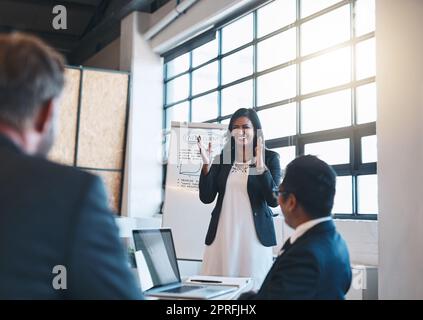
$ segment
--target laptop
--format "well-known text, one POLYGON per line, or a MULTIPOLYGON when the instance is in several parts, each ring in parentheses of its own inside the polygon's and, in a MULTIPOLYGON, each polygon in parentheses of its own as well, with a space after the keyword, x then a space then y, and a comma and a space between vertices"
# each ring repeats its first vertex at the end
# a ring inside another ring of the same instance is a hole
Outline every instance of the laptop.
POLYGON ((145 296, 169 298, 202 299, 208 299, 237 290, 234 286, 183 283, 181 280, 176 255, 171 229, 143 229, 141 230, 133 230, 133 236, 136 252, 137 267, 139 270, 141 287, 145 296))

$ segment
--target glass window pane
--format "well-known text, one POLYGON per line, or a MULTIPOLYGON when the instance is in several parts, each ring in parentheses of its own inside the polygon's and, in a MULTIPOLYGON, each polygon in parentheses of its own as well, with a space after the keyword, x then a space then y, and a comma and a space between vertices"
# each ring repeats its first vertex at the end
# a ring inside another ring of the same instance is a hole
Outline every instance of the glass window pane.
POLYGON ((228 87, 222 90, 221 98, 222 100, 222 116, 230 115, 240 108, 251 108, 253 104, 253 84, 252 80, 248 80, 233 86, 228 87))
POLYGON ((188 122, 189 120, 189 102, 183 102, 185 103, 178 104, 166 109, 166 128, 169 129, 171 125, 171 121, 188 122))
POLYGON ((360 36, 367 33, 371 32, 375 30, 375 0, 358 0, 355 4, 355 20, 356 24, 355 27, 356 32, 356 36, 360 36))
POLYGON ((357 87, 356 92, 357 123, 360 124, 365 123, 372 122, 376 121, 377 115, 377 108, 376 87, 376 83, 372 83, 364 86, 357 87))
POLYGON ((253 70, 253 47, 249 47, 226 57, 222 59, 222 83, 226 84, 252 74, 253 70))
POLYGON ((347 48, 340 49, 306 61, 301 65, 302 77, 301 81, 302 85, 301 89, 303 94, 312 92, 344 84, 351 81, 351 53, 350 47, 345 47, 347 48))
POLYGON ((253 40, 253 14, 248 14, 248 15, 234 22, 227 26, 222 29, 222 53, 225 53, 237 48, 253 40))
POLYGON ((351 90, 346 90, 312 98, 302 101, 301 110, 301 132, 304 133, 313 132, 343 127, 351 125, 351 90))
POLYGON ((334 214, 353 214, 352 205, 352 176, 338 176, 336 184, 336 192, 334 202, 334 206, 332 212, 334 214))
POLYGON ((365 175, 357 177, 358 193, 358 214, 373 214, 378 213, 378 194, 377 175, 365 175))
POLYGON ((189 76, 190 75, 186 74, 184 75, 179 77, 167 83, 166 98, 166 103, 169 104, 188 98, 189 94, 189 76))
POLYGON ((261 37, 272 32, 292 23, 296 20, 296 0, 277 0, 261 8, 257 11, 258 25, 258 36, 261 37))
POLYGON ((340 0, 301 0, 301 17, 303 18, 322 10, 338 2, 340 2, 340 0))
POLYGON ((272 149, 272 151, 273 151, 277 152, 280 156, 280 164, 282 171, 284 171, 286 167, 290 162, 296 158, 296 147, 294 146, 287 146, 289 147, 284 147, 272 149))
POLYGON ((301 54, 306 55, 332 46, 348 40, 350 39, 350 10, 349 5, 346 5, 329 13, 304 23, 301 28, 302 36, 302 41, 301 54))
POLYGON ((366 136, 361 138, 362 156, 362 163, 377 162, 377 139, 376 135, 372 135, 374 136, 366 136))
POLYGON ((265 40, 258 43, 257 47, 258 67, 258 72, 297 58, 296 57, 296 33, 294 28, 287 31, 277 35, 265 40))
POLYGON ((208 61, 216 57, 218 52, 217 39, 215 39, 195 49, 192 53, 193 67, 195 67, 208 61))
POLYGON ((262 125, 264 137, 267 140, 294 135, 296 134, 296 104, 292 103, 286 105, 274 107, 272 108, 263 110, 258 112, 259 117, 262 125))
POLYGON ((293 65, 288 67, 263 75, 257 78, 257 92, 258 106, 262 106, 271 103, 284 100, 290 98, 295 97, 296 93, 296 69, 295 65, 293 65))
POLYGON ((218 64, 216 61, 198 69, 192 73, 192 94, 195 95, 217 87, 218 81, 218 64))
POLYGON ((230 120, 230 118, 226 118, 228 119, 221 120, 220 123, 223 124, 229 124, 230 120))
POLYGON ((213 119, 217 118, 218 114, 218 109, 217 92, 213 92, 213 93, 202 96, 193 100, 192 101, 192 122, 202 122, 213 119))
POLYGON ((167 78, 169 78, 186 71, 189 69, 189 53, 185 53, 187 54, 182 55, 167 63, 167 78))
POLYGON ((375 76, 376 72, 376 63, 375 42, 375 38, 371 38, 371 39, 358 43, 356 47, 356 79, 358 80, 370 77, 375 76))
POLYGON ((340 139, 336 140, 306 144, 305 143, 304 149, 304 153, 314 155, 331 165, 341 164, 345 164, 350 162, 350 144, 349 139, 340 139))

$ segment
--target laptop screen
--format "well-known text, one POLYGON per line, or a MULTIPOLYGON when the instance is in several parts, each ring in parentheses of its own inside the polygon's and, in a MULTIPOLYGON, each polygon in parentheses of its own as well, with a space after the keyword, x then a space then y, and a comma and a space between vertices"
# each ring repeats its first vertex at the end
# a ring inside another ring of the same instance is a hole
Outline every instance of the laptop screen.
POLYGON ((180 277, 171 230, 169 229, 146 229, 144 230, 134 230, 133 233, 135 248, 138 251, 142 251, 151 279, 153 288, 178 282, 180 282, 180 277))

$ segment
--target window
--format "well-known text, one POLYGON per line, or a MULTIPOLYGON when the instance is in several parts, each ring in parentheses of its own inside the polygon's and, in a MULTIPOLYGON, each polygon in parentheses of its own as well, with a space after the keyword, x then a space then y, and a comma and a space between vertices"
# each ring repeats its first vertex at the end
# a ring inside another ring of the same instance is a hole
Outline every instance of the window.
POLYGON ((262 37, 292 23, 296 21, 296 0, 277 0, 257 10, 257 21, 258 37, 262 37), (277 17, 275 20, 275 12, 278 12, 277 17))
POLYGON ((374 214, 378 212, 377 193, 377 175, 362 175, 358 177, 358 214, 374 214))
POLYGON ((340 139, 336 140, 305 144, 304 149, 304 153, 314 155, 318 157, 327 163, 331 165, 344 164, 349 163, 350 153, 349 155, 350 145, 349 139, 340 139))
POLYGON ((340 1, 341 0, 301 0, 301 17, 306 17, 311 15, 319 11, 323 10, 340 1))
POLYGON ((243 45, 252 41, 253 39, 254 25, 253 20, 253 13, 239 19, 220 30, 220 34, 222 39, 222 53, 226 53, 235 49, 243 45))
POLYGON ((351 123, 351 90, 342 90, 334 93, 318 96, 303 100, 301 112, 301 129, 302 133, 314 132, 349 126, 351 123))
POLYGON ((227 84, 234 81, 250 75, 253 73, 253 48, 252 46, 232 54, 222 59, 222 84, 227 84))
POLYGON ((216 88, 218 83, 218 66, 216 61, 194 71, 192 75, 192 91, 193 95, 194 95, 216 88))
POLYGON ((376 98, 376 85, 373 81, 372 83, 360 86, 356 88, 356 114, 357 118, 356 123, 359 124, 367 123, 376 121, 376 113, 377 109, 376 98))
POLYGON ((289 163, 290 162, 295 159, 296 155, 296 147, 294 146, 287 146, 289 147, 276 148, 272 150, 276 152, 279 154, 280 158, 281 169, 284 170, 289 163))
POLYGON ((351 81, 351 49, 347 46, 346 48, 338 49, 303 62, 301 68, 302 73, 301 76, 301 91, 305 94, 318 91, 337 86, 346 84, 351 81))
POLYGON ((348 23, 350 18, 350 9, 348 5, 346 5, 329 13, 318 17, 304 23, 301 30, 302 34, 302 44, 301 42, 302 50, 302 54, 305 55, 318 51, 349 40, 350 36, 350 24, 348 23))
POLYGON ((267 109, 262 110, 257 113, 259 117, 263 128, 263 132, 266 139, 272 139, 277 138, 283 136, 290 136, 295 135, 296 131, 296 106, 295 102, 290 104, 286 104, 282 106, 278 106, 267 109))
POLYGON ((351 176, 338 176, 336 184, 336 195, 335 195, 333 211, 339 214, 348 214, 352 212, 353 199, 352 195, 353 193, 352 182, 353 180, 351 176))
POLYGON ((258 41, 257 48, 257 65, 258 71, 262 71, 281 64, 295 59, 296 55, 296 36, 295 29, 292 28, 287 31, 259 42, 258 41))
POLYGON ((376 135, 374 135, 370 136, 362 137, 361 140, 362 160, 361 158, 362 163, 368 163, 377 162, 377 151, 376 153, 377 147, 377 139, 376 135))
POLYGON ((221 95, 222 101, 221 100, 222 114, 223 116, 230 115, 238 109, 242 107, 247 108, 251 108, 253 105, 253 80, 248 80, 232 86, 226 88, 221 91, 221 95))
POLYGON ((377 219, 377 152, 376 129, 377 108, 376 94, 375 29, 375 0, 274 0, 216 29, 216 38, 191 51, 180 50, 183 54, 165 64, 165 89, 164 124, 168 129, 171 121, 183 121, 221 123, 228 124, 231 115, 240 107, 253 108, 257 111, 262 123, 267 146, 280 154, 282 169, 297 156, 303 154, 315 154, 332 165, 337 174, 337 190, 333 214, 339 218, 377 219))

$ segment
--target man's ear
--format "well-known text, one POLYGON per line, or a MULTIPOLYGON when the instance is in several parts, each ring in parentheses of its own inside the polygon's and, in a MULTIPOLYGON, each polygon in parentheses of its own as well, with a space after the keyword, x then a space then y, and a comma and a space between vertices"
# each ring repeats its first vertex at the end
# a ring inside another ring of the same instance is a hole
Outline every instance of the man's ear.
POLYGON ((52 124, 55 104, 53 99, 50 99, 42 106, 38 112, 38 113, 35 118, 34 127, 35 131, 36 131, 41 134, 48 130, 49 128, 52 124))
POLYGON ((291 193, 290 193, 287 200, 285 201, 287 202, 286 205, 287 207, 291 212, 295 210, 297 206, 298 203, 295 194, 291 193))

